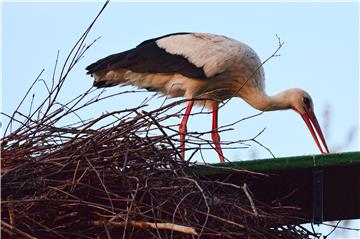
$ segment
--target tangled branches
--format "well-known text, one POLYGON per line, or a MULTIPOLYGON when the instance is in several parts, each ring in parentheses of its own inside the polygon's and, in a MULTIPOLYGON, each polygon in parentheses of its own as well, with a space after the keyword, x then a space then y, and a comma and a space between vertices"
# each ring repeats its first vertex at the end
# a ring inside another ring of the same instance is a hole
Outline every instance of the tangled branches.
POLYGON ((182 238, 186 237, 223 238, 306 238, 306 234, 298 228, 287 224, 289 211, 282 208, 274 208, 254 202, 243 181, 237 185, 208 179, 193 172, 193 164, 178 160, 177 151, 169 135, 163 134, 150 136, 151 126, 160 126, 162 113, 173 106, 170 104, 152 112, 141 112, 139 108, 109 113, 91 121, 83 129, 67 128, 58 128, 42 125, 35 121, 27 126, 29 133, 32 128, 37 129, 32 136, 23 133, 3 138, 2 183, 2 234, 6 236, 23 236, 27 238, 119 238, 182 238), (114 115, 124 115, 116 119, 115 125, 93 130, 88 126, 114 115))

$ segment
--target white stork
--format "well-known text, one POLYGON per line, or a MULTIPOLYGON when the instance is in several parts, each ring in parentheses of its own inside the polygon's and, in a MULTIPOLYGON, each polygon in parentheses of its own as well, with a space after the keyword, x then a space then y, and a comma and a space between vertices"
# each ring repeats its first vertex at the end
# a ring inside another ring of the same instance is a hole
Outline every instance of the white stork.
MULTIPOLYGON (((220 143, 220 137, 218 133, 218 105, 221 101, 234 97, 240 97, 256 109, 266 111, 292 109, 301 115, 312 135, 320 151, 330 153, 314 112, 312 99, 308 93, 301 89, 290 89, 270 97, 265 93, 264 72, 261 62, 255 51, 245 44, 230 38, 213 34, 195 33, 175 33, 144 41, 136 47, 130 50, 108 56, 90 65, 85 69, 95 78, 94 87, 108 87, 116 85, 133 85, 153 91, 159 92, 172 97, 185 97, 189 99, 205 99, 200 103, 212 109, 213 114, 212 131, 212 139, 221 162, 225 162, 220 143), (325 150, 320 145, 318 138, 319 137, 325 150)), ((186 126, 194 101, 189 101, 183 118, 179 127, 181 155, 185 159, 185 142, 186 126)))

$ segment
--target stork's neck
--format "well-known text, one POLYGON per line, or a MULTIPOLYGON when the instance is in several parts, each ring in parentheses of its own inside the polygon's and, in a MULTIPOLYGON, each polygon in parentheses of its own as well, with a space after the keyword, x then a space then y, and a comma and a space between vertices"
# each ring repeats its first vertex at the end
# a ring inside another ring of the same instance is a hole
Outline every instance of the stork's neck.
POLYGON ((291 90, 285 90, 287 91, 280 92, 280 93, 273 96, 269 96, 264 92, 259 92, 248 94, 247 95, 242 97, 245 101, 258 110, 265 111, 282 110, 291 108, 291 90))

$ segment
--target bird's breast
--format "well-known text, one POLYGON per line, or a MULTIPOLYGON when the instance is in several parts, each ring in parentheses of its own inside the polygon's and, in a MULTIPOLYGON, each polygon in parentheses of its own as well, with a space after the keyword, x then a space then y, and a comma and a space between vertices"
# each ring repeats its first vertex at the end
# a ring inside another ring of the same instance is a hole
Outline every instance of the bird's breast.
POLYGON ((140 88, 150 89, 153 91, 155 91, 171 97, 181 97, 192 98, 196 97, 204 86, 205 82, 201 80, 198 80, 186 77, 180 74, 162 73, 139 73, 128 70, 124 75, 124 84, 134 85, 140 88))
POLYGON ((128 70, 123 76, 124 80, 123 84, 128 85, 132 85, 149 90, 158 92, 171 97, 184 97, 189 99, 194 98, 199 98, 217 101, 221 101, 232 96, 232 86, 227 80, 226 76, 218 76, 206 79, 195 79, 184 76, 180 74, 158 73, 139 73, 128 70))

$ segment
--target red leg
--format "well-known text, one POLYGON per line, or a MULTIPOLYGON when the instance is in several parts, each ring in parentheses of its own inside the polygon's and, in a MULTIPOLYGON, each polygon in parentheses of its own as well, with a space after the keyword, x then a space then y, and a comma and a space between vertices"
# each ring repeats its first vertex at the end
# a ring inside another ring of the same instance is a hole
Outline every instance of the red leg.
POLYGON ((225 162, 220 143, 220 137, 218 133, 218 105, 217 103, 213 103, 213 107, 212 122, 212 134, 211 132, 213 142, 215 146, 215 148, 219 156, 219 159, 221 163, 223 163, 225 162))
POLYGON ((180 138, 180 142, 181 156, 184 161, 185 159, 185 135, 187 131, 187 122, 192 108, 194 103, 193 101, 190 101, 187 106, 184 116, 179 127, 180 138))

